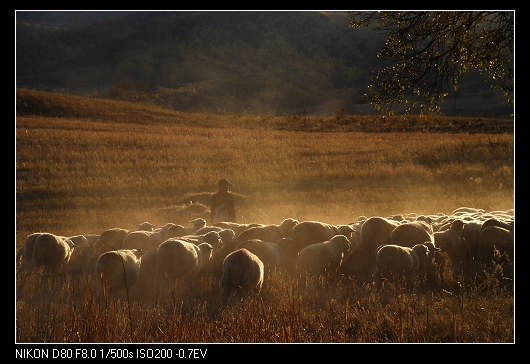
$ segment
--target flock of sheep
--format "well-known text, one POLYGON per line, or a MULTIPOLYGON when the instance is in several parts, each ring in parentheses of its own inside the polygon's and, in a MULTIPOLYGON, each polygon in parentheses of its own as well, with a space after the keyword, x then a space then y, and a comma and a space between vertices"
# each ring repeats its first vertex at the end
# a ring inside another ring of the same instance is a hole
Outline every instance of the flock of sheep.
POLYGON ((514 210, 485 212, 481 209, 461 207, 450 213, 425 216, 413 214, 382 217, 359 217, 356 222, 340 225, 333 225, 318 221, 298 221, 289 217, 278 224, 242 224, 222 222, 210 226, 201 218, 190 221, 191 227, 168 223, 158 228, 147 222, 140 224, 136 230, 113 228, 96 235, 60 236, 49 233, 35 233, 27 236, 24 246, 16 252, 16 274, 41 268, 51 273, 90 271, 95 272, 102 297, 111 297, 124 289, 133 287, 141 275, 155 276, 162 287, 170 287, 171 283, 182 278, 193 286, 201 276, 219 277, 223 304, 227 304, 234 291, 241 297, 259 293, 273 271, 296 277, 304 287, 307 277, 323 276, 330 285, 341 275, 357 276, 380 282, 384 280, 393 280, 403 276, 417 278, 429 271, 440 254, 444 254, 453 266, 470 261, 485 264, 491 262, 495 255, 502 255, 514 262, 514 210))

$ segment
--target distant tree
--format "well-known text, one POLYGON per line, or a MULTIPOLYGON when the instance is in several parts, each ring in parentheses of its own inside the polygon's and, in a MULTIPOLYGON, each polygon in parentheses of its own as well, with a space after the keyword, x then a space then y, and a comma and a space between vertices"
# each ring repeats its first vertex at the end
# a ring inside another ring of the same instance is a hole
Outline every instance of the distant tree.
POLYGON ((383 68, 373 74, 370 79, 369 93, 363 96, 367 102, 380 111, 391 114, 395 113, 392 106, 407 104, 406 113, 418 106, 422 114, 439 112, 439 104, 447 95, 458 92, 460 77, 473 68, 485 76, 494 91, 503 91, 506 102, 513 105, 514 70, 513 66, 514 52, 514 11, 402 11, 361 11, 349 12, 351 28, 368 27, 375 22, 375 29, 386 33, 386 43, 377 55, 387 62, 383 68))
POLYGON ((110 89, 110 95, 115 98, 123 100, 133 101, 138 103, 143 99, 147 99, 152 91, 153 89, 152 85, 144 81, 140 80, 134 80, 124 79, 116 85, 110 89))

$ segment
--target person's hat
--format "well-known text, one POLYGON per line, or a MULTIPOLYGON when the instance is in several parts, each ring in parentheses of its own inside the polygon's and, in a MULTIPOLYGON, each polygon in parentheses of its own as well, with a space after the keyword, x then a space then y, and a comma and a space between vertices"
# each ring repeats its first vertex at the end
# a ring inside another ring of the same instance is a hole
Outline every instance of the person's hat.
POLYGON ((219 181, 219 185, 224 185, 233 186, 233 183, 231 183, 226 179, 222 178, 224 179, 222 179, 219 181))

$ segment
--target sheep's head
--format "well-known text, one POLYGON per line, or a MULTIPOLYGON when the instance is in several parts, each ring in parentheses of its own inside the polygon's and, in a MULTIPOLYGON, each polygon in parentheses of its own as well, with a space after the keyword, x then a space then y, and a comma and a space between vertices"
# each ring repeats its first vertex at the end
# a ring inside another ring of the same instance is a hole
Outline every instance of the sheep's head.
POLYGON ((214 249, 220 249, 223 245, 223 240, 218 232, 214 231, 211 231, 204 235, 203 239, 202 237, 202 242, 207 243, 214 249))
POLYGON ((356 232, 356 230, 354 226, 350 224, 346 224, 348 225, 340 225, 338 226, 338 230, 340 234, 345 236, 350 242, 353 241, 354 238, 353 237, 356 232))
POLYGON ((343 235, 335 235, 331 240, 339 243, 342 249, 342 251, 349 251, 351 243, 347 236, 343 235))
POLYGON ((456 232, 460 235, 461 235, 464 227, 464 223, 462 220, 458 219, 452 222, 450 229, 455 231, 456 232))
POLYGON ((223 245, 230 244, 236 237, 234 230, 230 229, 224 229, 218 232, 218 233, 222 240, 223 244, 223 245))
POLYGON ((438 248, 445 252, 446 252, 450 249, 447 239, 447 235, 443 232, 436 232, 432 235, 434 235, 435 243, 438 248))
POLYGON ((422 269, 429 261, 429 248, 425 243, 423 244, 416 244, 412 249, 412 250, 416 255, 418 259, 419 264, 419 268, 422 269))
POLYGON ((198 245, 198 247, 201 252, 203 260, 203 261, 207 261, 211 259, 212 257, 213 249, 212 245, 209 244, 205 242, 202 243, 198 245))
POLYGON ((144 222, 140 224, 139 223, 137 230, 149 231, 153 231, 153 228, 156 226, 148 222, 144 222))
POLYGON ((286 237, 290 237, 291 235, 292 230, 299 222, 296 220, 291 218, 287 218, 282 222, 280 226, 284 233, 285 238, 286 237))
POLYGON ((425 242, 424 244, 428 249, 428 258, 427 263, 430 264, 433 260, 435 256, 436 253, 441 251, 441 249, 431 242, 425 242))
POLYGON ((206 226, 207 223, 205 219, 201 218, 199 218, 189 221, 190 224, 193 224, 193 228, 194 230, 198 230, 206 226))

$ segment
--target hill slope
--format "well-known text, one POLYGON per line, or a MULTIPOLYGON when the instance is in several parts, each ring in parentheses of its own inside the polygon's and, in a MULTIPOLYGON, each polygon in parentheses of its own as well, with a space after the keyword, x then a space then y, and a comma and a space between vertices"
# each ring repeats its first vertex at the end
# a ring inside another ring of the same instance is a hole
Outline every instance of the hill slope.
MULTIPOLYGON (((69 20, 60 12, 17 12, 16 33, 16 81, 18 86, 73 93, 96 93, 108 98, 110 89, 125 79, 139 80, 151 86, 150 102, 183 111, 240 112, 290 114, 329 114, 342 109, 347 113, 370 113, 373 109, 359 104, 360 96, 366 91, 369 75, 381 64, 376 55, 383 43, 381 36, 367 29, 352 30, 348 27, 348 14, 306 11, 290 12, 103 12, 97 16, 91 12, 68 12, 69 20)), ((441 109, 454 115, 493 116, 507 116, 513 108, 501 106, 502 96, 495 94, 474 75, 462 88, 459 98, 441 109)))

